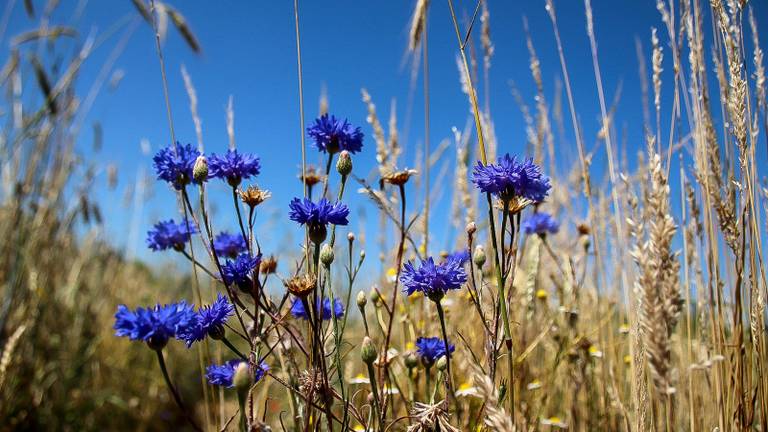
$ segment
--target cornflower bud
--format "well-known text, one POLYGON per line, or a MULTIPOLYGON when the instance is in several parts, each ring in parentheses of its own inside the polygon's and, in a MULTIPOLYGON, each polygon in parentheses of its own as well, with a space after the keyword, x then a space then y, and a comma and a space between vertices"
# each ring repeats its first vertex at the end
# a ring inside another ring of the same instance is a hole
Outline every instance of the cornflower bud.
POLYGON ((326 243, 322 246, 319 258, 324 267, 329 268, 333 262, 335 257, 334 256, 334 252, 332 247, 326 243))
POLYGON ((343 150, 338 157, 336 166, 337 172, 343 176, 347 176, 352 172, 353 166, 352 160, 349 151, 343 150))
POLYGON ((447 368, 447 357, 444 355, 437 360, 436 365, 438 371, 445 371, 447 368))
POLYGON ((377 356, 377 351, 375 345, 371 339, 367 335, 363 340, 361 348, 361 358, 366 364, 371 365, 376 360, 377 356))
POLYGON ((486 255, 484 249, 482 245, 477 245, 474 252, 473 257, 473 261, 477 267, 481 268, 484 264, 486 261, 486 255))
POLYGON ((472 235, 476 232, 477 228, 475 223, 473 222, 469 222, 466 226, 466 231, 468 235, 472 235))
POLYGON ((368 300, 364 292, 363 291, 359 291, 356 298, 356 302, 358 306, 361 310, 366 306, 368 300))
POLYGON ((404 354, 404 361, 405 365, 408 369, 412 369, 418 366, 419 361, 419 357, 417 353, 414 351, 410 351, 404 354))
POLYGON ((193 167, 193 177, 195 181, 201 183, 207 180, 208 176, 208 165, 207 160, 204 155, 199 155, 196 160, 193 167))
POLYGON ((233 384, 239 392, 248 390, 252 383, 252 377, 247 362, 244 361, 237 364, 233 377, 233 384))

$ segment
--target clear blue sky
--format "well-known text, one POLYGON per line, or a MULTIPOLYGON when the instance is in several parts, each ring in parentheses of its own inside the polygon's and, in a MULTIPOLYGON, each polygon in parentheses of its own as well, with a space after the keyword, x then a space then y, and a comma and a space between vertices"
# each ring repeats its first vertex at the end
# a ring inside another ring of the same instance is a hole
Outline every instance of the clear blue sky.
MULTIPOLYGON (((301 232, 291 225, 274 225, 279 218, 287 219, 287 202, 302 191, 296 177, 300 161, 293 1, 189 1, 172 2, 185 16, 204 49, 201 56, 193 55, 170 25, 164 49, 176 135, 183 143, 197 141, 179 68, 185 63, 197 90, 206 152, 226 151, 225 107, 230 94, 234 97, 237 148, 259 154, 264 168, 257 182, 274 193, 260 218, 263 236, 268 246, 286 248, 282 235, 290 233, 288 247, 296 250, 301 232)), ((367 174, 374 163, 374 144, 359 90, 364 87, 371 93, 384 120, 388 117, 390 100, 395 97, 401 134, 409 123, 408 136, 400 136, 407 148, 404 161, 412 167, 417 147, 423 142, 423 100, 418 86, 408 118, 409 72, 404 59, 413 0, 379 1, 302 1, 300 5, 306 113, 309 122, 316 114, 322 86, 326 86, 332 112, 362 126, 366 134, 364 151, 354 159, 357 174, 367 174)), ((114 66, 126 73, 116 90, 102 89, 87 120, 100 122, 104 132, 104 148, 98 153, 92 152, 90 126, 83 129, 79 147, 82 154, 103 166, 116 163, 120 175, 117 189, 108 191, 103 170, 97 181, 97 196, 101 199, 108 237, 118 248, 135 248, 141 258, 155 257, 144 249, 145 231, 157 220, 177 216, 175 193, 163 184, 154 183, 146 206, 137 217, 138 236, 129 243, 134 207, 123 202, 126 188, 132 188, 138 171, 151 172, 151 156, 141 152, 140 140, 147 139, 153 152, 170 141, 153 32, 141 21, 114 66)), ((496 49, 491 72, 491 107, 501 152, 525 153, 525 126, 508 84, 513 81, 528 104, 533 108, 535 91, 529 70, 522 21, 526 15, 540 59, 550 106, 553 100, 555 78, 560 72, 552 29, 542 1, 490 1, 492 37, 496 49)), ((631 163, 643 143, 641 98, 634 38, 642 40, 648 64, 650 56, 650 27, 659 27, 662 41, 667 39, 653 1, 594 0, 593 7, 606 98, 611 102, 618 86, 622 85, 616 120, 619 137, 626 136, 626 154, 631 163)), ((431 104, 431 140, 434 149, 442 139, 451 137, 451 126, 464 127, 469 115, 465 94, 461 93, 455 59, 458 50, 446 1, 432 1, 429 20, 431 104)), ((581 1, 563 0, 556 3, 577 107, 588 147, 593 148, 600 114, 585 25, 584 7, 581 1)), ((75 26, 82 34, 108 35, 116 22, 124 23, 97 48, 80 76, 81 94, 85 94, 136 11, 130 1, 63 1, 51 21, 75 26), (73 13, 84 4, 81 15, 73 13)), ((436 251, 452 245, 444 216, 450 207, 450 195, 443 194, 433 213, 434 232, 430 249, 436 251)), ((22 1, 16 1, 2 45, 6 54, 10 35, 33 28, 36 21, 25 17, 22 1)), ((235 229, 227 188, 214 185, 210 193, 219 195, 216 227, 235 229)), ((566 136, 559 140, 558 165, 565 169, 577 162, 570 124, 566 118, 566 136)), ((359 210, 364 208, 370 222, 375 219, 375 207, 358 196, 348 199, 353 211, 353 230, 359 210)), ((768 7, 762 2, 752 2, 764 37, 768 34, 768 7)), ((596 152, 592 175, 599 179, 606 172, 602 147, 596 152)), ((671 93, 671 51, 665 48, 665 93, 671 93)), ((455 0, 460 16, 470 15, 475 2, 455 0)), ((433 171, 435 183, 442 164, 453 160, 451 149, 433 171)), ((309 162, 320 162, 317 153, 309 148, 309 162)), ((373 221, 368 226, 369 242, 375 241, 373 221)))

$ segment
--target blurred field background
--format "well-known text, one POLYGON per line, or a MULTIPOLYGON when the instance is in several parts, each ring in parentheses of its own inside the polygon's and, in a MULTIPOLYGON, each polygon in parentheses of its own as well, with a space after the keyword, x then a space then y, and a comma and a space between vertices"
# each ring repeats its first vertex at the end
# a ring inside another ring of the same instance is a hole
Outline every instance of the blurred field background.
MULTIPOLYGON (((500 379, 487 388, 472 356, 485 360, 483 326, 467 296, 455 295, 447 308, 457 343, 456 380, 468 394, 460 402, 471 415, 450 423, 460 430, 768 430, 768 390, 765 313, 766 156, 768 152, 764 60, 768 7, 763 2, 675 0, 654 2, 454 2, 462 32, 468 32, 466 51, 479 105, 473 107, 447 4, 440 2, 300 2, 306 119, 328 111, 348 118, 366 132, 365 150, 354 158, 356 176, 377 185, 387 157, 420 173, 409 184, 408 218, 415 218, 405 259, 415 258, 417 248, 435 256, 466 247, 466 223, 487 232, 487 205, 468 180, 478 151, 473 112, 478 108, 491 159, 506 152, 533 156, 553 179, 553 192, 542 208, 559 218, 563 229, 544 243, 534 236, 522 243, 510 302, 515 330, 515 417, 487 408, 481 400, 493 402, 500 379), (677 229, 662 230, 669 216, 677 229)), ((0 129, 0 430, 175 430, 187 427, 165 388, 152 351, 113 335, 116 304, 143 305, 193 298, 191 265, 145 249, 145 232, 157 220, 178 216, 177 195, 154 182, 150 156, 168 142, 168 120, 155 35, 160 38, 177 138, 221 152, 233 135, 239 148, 260 155, 264 169, 257 182, 273 192, 257 224, 265 250, 278 257, 281 275, 290 275, 301 252, 302 232, 287 220, 287 201, 301 193, 300 132, 293 2, 213 5, 209 2, 115 2, 8 0, 0 8, 0 129), (234 134, 228 136, 228 113, 234 113, 234 134)), ((369 256, 352 292, 391 291, 399 229, 385 213, 400 210, 395 192, 366 193, 355 183, 347 201, 353 211, 349 229, 369 256)), ((206 400, 197 355, 177 344, 166 354, 185 399, 210 430, 220 430, 237 405, 221 392, 206 400)), ((417 308, 403 316, 392 345, 404 353, 416 334, 435 334, 434 312, 417 308)), ((267 424, 280 431, 280 412, 289 410, 285 388, 268 381, 259 398, 267 424)), ((359 313, 351 303, 345 379, 365 371, 356 356, 363 332, 359 313)), ((234 229, 225 188, 213 188, 212 212, 220 229, 234 229)), ((213 298, 214 282, 201 278, 207 302, 213 298)), ((382 309, 369 303, 369 320, 382 320, 382 309)), ((409 403, 392 404, 399 417, 409 412, 409 403)), ((393 424, 392 430, 404 430, 419 418, 393 424)), ((356 407, 367 404, 362 390, 353 396, 356 407)), ((495 282, 486 263, 485 281, 492 292, 495 282)), ((282 296, 283 285, 273 280, 270 290, 282 296)), ((309 163, 325 163, 312 153, 309 163)), ((297 430, 286 415, 286 429, 297 430)))

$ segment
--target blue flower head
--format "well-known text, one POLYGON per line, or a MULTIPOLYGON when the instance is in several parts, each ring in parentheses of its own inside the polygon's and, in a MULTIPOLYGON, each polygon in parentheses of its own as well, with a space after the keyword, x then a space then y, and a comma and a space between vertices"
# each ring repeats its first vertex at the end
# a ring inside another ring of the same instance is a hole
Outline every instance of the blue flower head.
POLYGON ((322 197, 316 204, 307 198, 302 199, 295 198, 289 203, 290 211, 289 215, 290 219, 300 224, 308 226, 310 239, 317 244, 325 240, 327 233, 327 224, 342 225, 347 225, 348 221, 349 209, 345 204, 338 202, 332 204, 326 199, 322 197))
POLYGON ((189 242, 191 235, 197 233, 197 229, 192 223, 188 221, 176 224, 173 220, 157 222, 152 229, 148 231, 147 240, 148 247, 155 252, 172 248, 178 251, 183 250, 186 244, 189 242))
POLYGON ((461 285, 467 281, 467 275, 460 261, 453 259, 448 259, 439 264, 435 264, 434 259, 430 257, 426 260, 422 260, 420 267, 416 268, 411 262, 406 263, 402 271, 400 280, 403 284, 405 294, 409 296, 415 292, 419 291, 434 301, 439 301, 448 290, 460 289, 461 285))
MULTIPOLYGON (((206 376, 210 384, 217 385, 229 388, 233 387, 233 382, 235 371, 239 364, 243 363, 245 361, 239 359, 235 359, 226 362, 221 365, 211 365, 206 368, 206 376)), ((253 373, 254 382, 260 381, 269 369, 269 367, 263 360, 253 373)))
POLYGON ((533 163, 533 159, 518 160, 516 156, 511 157, 507 154, 498 159, 498 163, 485 165, 478 161, 473 171, 473 182, 483 193, 490 193, 504 200, 510 200, 516 197, 521 197, 536 202, 541 202, 546 198, 551 188, 549 177, 543 174, 540 167, 533 163))
MULTIPOLYGON (((343 303, 338 299, 334 299, 333 311, 331 307, 331 303, 329 298, 325 298, 322 302, 322 320, 330 320, 332 317, 332 313, 337 318, 343 317, 345 311, 343 303)), ((301 300, 299 299, 294 299, 290 311, 293 317, 308 320, 309 316, 301 300)))
POLYGON ((181 302, 164 305, 157 305, 151 308, 138 307, 134 312, 124 305, 119 305, 115 317, 114 327, 117 336, 127 337, 131 340, 145 341, 153 349, 162 349, 170 338, 175 337, 189 326, 195 324, 195 314, 193 306, 181 300, 181 302))
POLYGON ((185 341, 189 348, 194 342, 203 340, 206 336, 210 336, 215 339, 221 339, 224 334, 224 330, 223 326, 231 315, 234 313, 234 307, 225 296, 219 293, 215 302, 211 305, 200 307, 196 313, 194 323, 179 331, 178 338, 185 341))
POLYGON ((450 356, 455 349, 454 345, 443 341, 443 339, 436 337, 425 338, 423 337, 419 337, 416 342, 417 352, 425 366, 431 366, 441 357, 446 355, 450 356))
POLYGON ((345 119, 341 120, 332 115, 325 114, 315 120, 314 124, 307 128, 308 135, 312 138, 317 149, 324 153, 336 153, 344 150, 354 154, 361 150, 364 135, 359 127, 353 128, 351 124, 345 119))
POLYGON ((193 174, 193 167, 198 156, 202 154, 190 144, 184 145, 177 143, 175 145, 160 149, 153 158, 154 166, 158 179, 163 180, 172 185, 175 189, 180 190, 190 183, 194 181, 193 174))
POLYGON ((235 260, 227 260, 221 270, 225 284, 229 285, 234 284, 238 286, 242 290, 246 292, 251 292, 251 272, 259 266, 261 259, 261 255, 252 258, 248 253, 240 254, 235 260))
POLYGON ((218 178, 226 180, 230 185, 234 187, 238 186, 243 179, 247 179, 256 176, 260 173, 260 160, 257 156, 247 153, 240 153, 235 149, 231 149, 225 154, 220 156, 213 154, 208 161, 209 165, 209 177, 214 178, 218 178))
POLYGON ((451 260, 458 261, 462 265, 466 264, 470 259, 470 254, 468 249, 462 249, 449 254, 445 259, 445 261, 451 260))
POLYGON ((557 233, 559 229, 559 222, 552 217, 549 213, 542 212, 538 212, 533 214, 522 223, 522 228, 526 234, 537 234, 544 235, 548 233, 557 233))
POLYGON ((248 247, 246 241, 240 233, 236 234, 231 234, 225 231, 219 234, 214 238, 213 245, 214 249, 218 256, 222 257, 233 258, 237 257, 241 253, 247 251, 248 247))

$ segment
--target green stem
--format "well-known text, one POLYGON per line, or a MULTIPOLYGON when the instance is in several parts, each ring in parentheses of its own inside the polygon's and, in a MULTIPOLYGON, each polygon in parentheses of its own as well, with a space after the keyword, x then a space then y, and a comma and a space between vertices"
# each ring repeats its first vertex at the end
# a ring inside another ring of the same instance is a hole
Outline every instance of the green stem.
POLYGON ((379 426, 379 431, 384 431, 383 422, 383 416, 380 409, 380 404, 378 391, 375 371, 374 371, 372 363, 367 363, 367 367, 370 381, 373 398, 375 416, 376 416, 379 426))
POLYGON ((242 353, 224 336, 219 340, 221 340, 230 350, 243 360, 246 361, 249 359, 242 353))
POLYGON ((203 431, 189 414, 183 403, 177 390, 171 381, 166 365, 162 351, 162 348, 154 351, 156 351, 158 362, 165 380, 165 382, 173 397, 177 405, 184 414, 185 417, 192 427, 197 431, 201 432, 203 431))
POLYGON ((427 366, 425 366, 425 397, 428 398, 429 396, 429 390, 431 386, 431 376, 430 372, 431 368, 431 365, 427 366))
POLYGON ((237 392, 239 408, 240 412, 240 417, 239 426, 240 432, 247 432, 247 425, 246 402, 248 391, 244 391, 238 390, 237 392))
POLYGON ((246 233, 243 222, 239 203, 237 197, 237 189, 234 185, 232 188, 233 203, 236 210, 239 225, 243 238, 246 242, 249 253, 251 248, 248 240, 249 238, 246 233))
POLYGON ((440 321, 443 338, 443 342, 445 346, 446 369, 447 379, 446 381, 447 385, 446 398, 450 400, 454 405, 458 417, 461 418, 460 407, 455 396, 453 378, 451 366, 451 354, 449 349, 449 345, 443 307, 442 306, 439 300, 435 302, 437 308, 438 316, 440 321))

